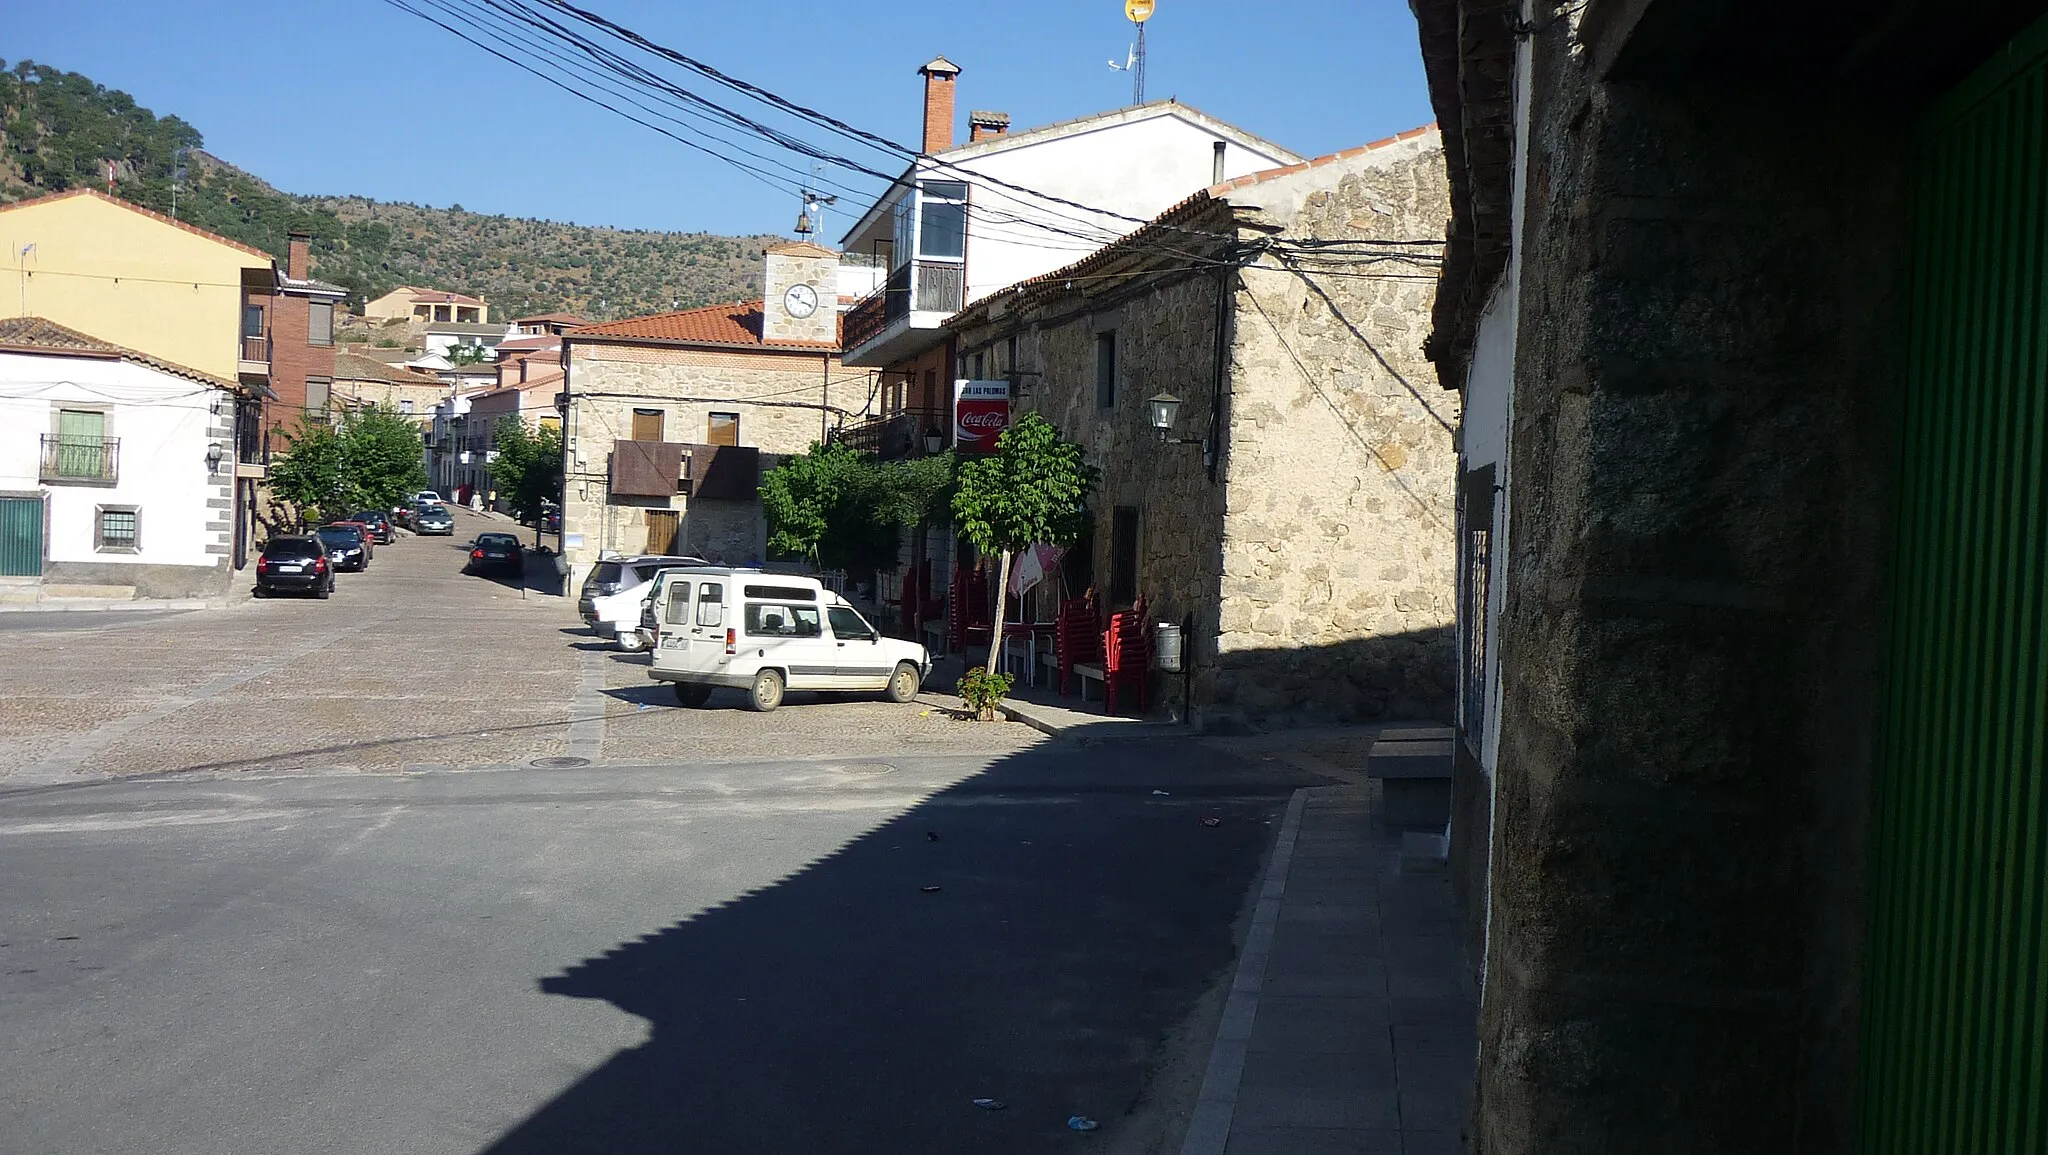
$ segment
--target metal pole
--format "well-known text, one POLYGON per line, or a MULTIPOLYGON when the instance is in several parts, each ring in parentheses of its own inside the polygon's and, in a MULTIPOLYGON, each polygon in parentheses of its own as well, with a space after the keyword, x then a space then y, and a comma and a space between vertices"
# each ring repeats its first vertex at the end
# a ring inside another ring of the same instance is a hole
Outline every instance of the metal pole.
POLYGON ((1134 89, 1133 104, 1140 105, 1144 103, 1145 63, 1146 59, 1145 26, 1144 22, 1136 22, 1136 36, 1133 66, 1134 89))

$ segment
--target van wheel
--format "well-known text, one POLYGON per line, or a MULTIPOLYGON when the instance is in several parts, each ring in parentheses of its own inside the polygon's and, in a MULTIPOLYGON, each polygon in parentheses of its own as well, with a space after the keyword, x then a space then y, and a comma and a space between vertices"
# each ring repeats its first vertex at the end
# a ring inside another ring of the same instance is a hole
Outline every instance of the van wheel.
POLYGON ((672 683, 675 696, 681 706, 696 707, 704 705, 711 695, 713 688, 708 685, 679 682, 672 683))
POLYGON ((751 709, 760 712, 772 711, 779 705, 782 699, 785 685, 783 677, 777 670, 765 669, 758 674, 749 692, 748 704, 751 709))
POLYGON ((646 648, 644 643, 637 629, 629 630, 622 628, 616 632, 616 641, 620 650, 627 653, 636 653, 646 648))
POLYGON ((912 701, 920 689, 921 679, 916 667, 909 662, 898 664, 887 687, 886 696, 888 701, 900 704, 912 701))

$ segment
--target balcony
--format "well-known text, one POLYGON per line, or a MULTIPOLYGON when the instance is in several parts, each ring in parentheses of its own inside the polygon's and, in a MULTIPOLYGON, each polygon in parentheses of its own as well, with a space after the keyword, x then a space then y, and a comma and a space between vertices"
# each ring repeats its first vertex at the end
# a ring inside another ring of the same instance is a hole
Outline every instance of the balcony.
POLYGON ((100 437, 61 437, 45 435, 41 438, 41 461, 39 475, 42 482, 112 485, 118 481, 118 461, 119 439, 100 437))
POLYGON ((261 404, 246 404, 238 408, 236 420, 236 463, 235 474, 237 478, 262 480, 266 478, 272 450, 274 431, 263 427, 261 404))
POLYGON ((243 336, 241 340, 238 367, 238 374, 263 377, 268 377, 270 370, 271 352, 269 339, 264 336, 243 336))
POLYGON ((884 460, 894 460, 925 455, 924 434, 935 429, 947 440, 941 414, 917 410, 907 410, 894 414, 871 417, 857 423, 843 427, 834 433, 833 440, 859 452, 874 455, 884 460))
POLYGON ((883 287, 856 304, 846 317, 844 330, 845 354, 842 361, 849 366, 880 367, 924 351, 939 342, 938 327, 965 304, 965 264, 928 261, 915 261, 893 270, 883 287))

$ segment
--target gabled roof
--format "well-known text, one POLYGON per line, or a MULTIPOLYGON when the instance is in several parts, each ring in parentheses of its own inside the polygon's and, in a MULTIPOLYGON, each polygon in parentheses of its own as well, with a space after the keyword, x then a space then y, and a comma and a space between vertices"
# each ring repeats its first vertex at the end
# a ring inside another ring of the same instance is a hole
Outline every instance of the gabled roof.
POLYGON ((586 325, 590 323, 587 319, 568 312, 551 312, 513 319, 513 324, 520 324, 537 322, 566 324, 574 326, 586 325))
POLYGON ((1405 142, 1423 137, 1437 130, 1437 125, 1432 122, 1392 136, 1297 163, 1259 171, 1212 186, 1206 191, 1211 195, 1221 197, 1232 191, 1268 182, 1281 177, 1372 153, 1405 142))
POLYGON ((829 257, 836 258, 840 255, 838 251, 806 240, 799 240, 772 245, 764 249, 764 255, 783 255, 829 257))
POLYGON ((240 391, 241 387, 235 382, 104 341, 39 317, 0 318, 0 352, 28 353, 129 361, 189 380, 229 391, 240 391))
POLYGON ((0 214, 35 205, 82 196, 91 198, 117 206, 222 245, 232 248, 258 258, 274 266, 277 261, 272 255, 240 242, 198 228, 184 222, 90 187, 82 187, 15 202, 0 206, 0 214))
POLYGON ((337 351, 335 355, 334 376, 335 380, 368 380, 385 382, 391 384, 445 387, 445 383, 432 375, 423 374, 364 355, 346 351, 337 351))
POLYGON ((482 306, 486 304, 483 300, 462 294, 410 285, 403 285, 391 291, 395 293, 406 293, 413 304, 452 304, 482 306))
POLYGON ((762 340, 763 302, 756 300, 652 315, 580 327, 564 335, 566 340, 601 341, 607 338, 735 347, 837 351, 837 342, 785 341, 770 342, 762 340))

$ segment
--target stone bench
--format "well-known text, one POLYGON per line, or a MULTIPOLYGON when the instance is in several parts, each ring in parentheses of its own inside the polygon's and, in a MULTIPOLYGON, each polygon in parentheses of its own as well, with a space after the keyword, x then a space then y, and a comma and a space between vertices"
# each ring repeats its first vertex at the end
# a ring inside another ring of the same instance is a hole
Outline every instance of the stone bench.
POLYGON ((1384 820, 1388 826, 1440 829, 1449 822, 1452 800, 1453 748, 1447 729, 1418 727, 1401 729, 1425 730, 1428 736, 1389 738, 1384 735, 1371 746, 1366 761, 1366 775, 1383 781, 1384 820))

